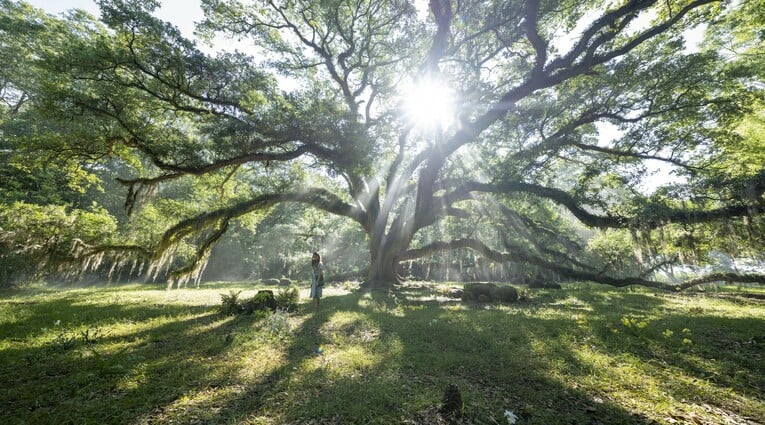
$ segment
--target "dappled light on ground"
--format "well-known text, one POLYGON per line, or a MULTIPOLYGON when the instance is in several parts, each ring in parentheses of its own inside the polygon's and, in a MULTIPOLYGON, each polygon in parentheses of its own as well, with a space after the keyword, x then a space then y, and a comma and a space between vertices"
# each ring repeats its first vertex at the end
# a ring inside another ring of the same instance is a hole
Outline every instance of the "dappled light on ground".
POLYGON ((526 301, 508 304, 468 304, 455 299, 441 300, 448 285, 420 283, 403 286, 392 293, 353 293, 336 286, 328 290, 318 311, 306 301, 283 322, 268 315, 222 316, 215 311, 221 294, 233 290, 253 295, 259 287, 233 284, 174 291, 153 291, 147 286, 101 292, 97 289, 5 295, 1 300, 3 380, 3 403, 12 419, 44 424, 52 417, 65 417, 75 422, 130 423, 232 423, 236 424, 381 423, 434 423, 445 386, 454 382, 462 393, 466 423, 503 423, 505 410, 512 410, 523 424, 586 423, 620 424, 719 423, 759 423, 765 418, 763 353, 765 301, 729 293, 722 297, 572 285, 562 290, 525 290, 526 301))

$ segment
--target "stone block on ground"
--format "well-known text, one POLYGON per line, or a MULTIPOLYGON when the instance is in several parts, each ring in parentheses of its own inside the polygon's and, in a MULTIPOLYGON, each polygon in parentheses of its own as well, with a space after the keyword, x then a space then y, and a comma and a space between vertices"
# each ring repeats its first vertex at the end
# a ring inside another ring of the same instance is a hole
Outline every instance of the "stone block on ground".
POLYGON ((511 286, 498 286, 492 291, 492 296, 495 301, 511 303, 509 302, 515 302, 518 300, 519 296, 517 289, 511 286))
POLYGON ((469 302, 504 302, 508 303, 518 301, 519 297, 519 292, 515 287, 503 285, 497 285, 493 283, 485 282, 471 282, 465 284, 462 294, 462 300, 469 302))
POLYGON ((462 299, 463 301, 480 302, 487 302, 492 300, 492 292, 496 286, 495 284, 486 282, 469 282, 464 285, 463 290, 462 299))

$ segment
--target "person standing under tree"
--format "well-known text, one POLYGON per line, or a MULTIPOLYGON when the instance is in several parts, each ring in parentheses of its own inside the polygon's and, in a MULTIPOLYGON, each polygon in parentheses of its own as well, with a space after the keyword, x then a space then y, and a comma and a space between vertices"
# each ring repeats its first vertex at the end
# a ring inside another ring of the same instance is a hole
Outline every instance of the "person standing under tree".
POLYGON ((324 284, 323 267, 320 256, 318 252, 314 252, 311 261, 312 270, 311 277, 311 282, 310 297, 313 301, 314 305, 318 310, 324 284))

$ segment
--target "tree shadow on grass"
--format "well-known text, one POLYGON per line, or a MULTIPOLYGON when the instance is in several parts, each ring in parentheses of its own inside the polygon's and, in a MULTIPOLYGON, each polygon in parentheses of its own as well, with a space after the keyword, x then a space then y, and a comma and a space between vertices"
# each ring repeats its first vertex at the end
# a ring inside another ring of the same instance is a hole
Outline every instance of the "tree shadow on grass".
POLYGON ((59 299, 26 303, 23 317, 13 323, 13 327, 3 331, 4 348, 0 353, 0 382, 4 423, 19 424, 92 423, 134 423, 148 411, 182 397, 185 391, 202 381, 209 385, 215 373, 202 359, 218 356, 228 346, 223 336, 231 329, 231 320, 222 319, 205 307, 174 305, 97 305, 81 303, 81 299, 64 295, 59 299), (117 323, 140 323, 139 329, 123 333, 108 331, 117 323), (39 329, 38 323, 49 323, 49 329, 39 329))
MULTIPOLYGON (((630 354, 651 365, 653 353, 628 345, 636 337, 629 335, 613 339, 608 332, 620 322, 611 313, 663 308, 664 299, 648 294, 582 292, 573 297, 555 292, 542 301, 505 307, 466 306, 457 303, 422 300, 416 294, 356 293, 325 297, 318 312, 306 305, 295 317, 300 324, 287 335, 263 337, 263 322, 251 317, 221 317, 208 307, 180 306, 80 305, 68 298, 26 306, 30 315, 16 322, 23 328, 33 328, 42 314, 48 322, 56 316, 48 313, 59 309, 84 318, 87 326, 132 320, 143 325, 126 334, 105 335, 90 345, 81 341, 65 350, 52 341, 42 346, 22 347, 15 345, 3 350, 2 404, 10 423, 344 423, 440 423, 438 409, 445 386, 452 382, 460 388, 465 404, 463 423, 505 423, 504 410, 512 410, 524 424, 651 424, 646 415, 632 413, 620 402, 581 383, 597 375, 593 365, 573 348, 586 343, 611 355, 630 354), (589 323, 581 324, 577 318, 588 316, 589 323)), ((726 329, 737 327, 738 323, 706 322, 690 322, 695 333, 722 324, 726 329)), ((730 358, 730 366, 746 373, 758 373, 761 367, 730 358)), ((684 371, 686 357, 673 355, 668 346, 665 361, 684 371)), ((21 340, 35 334, 29 329, 5 332, 21 340)))
POLYGON ((598 394, 590 394, 562 380, 549 370, 546 363, 560 361, 574 363, 578 361, 561 343, 556 349, 555 358, 545 357, 551 353, 537 347, 539 340, 545 339, 545 329, 566 327, 570 324, 491 310, 448 310, 441 306, 407 305, 405 300, 396 301, 386 295, 353 293, 324 299, 321 311, 311 313, 294 333, 283 365, 249 387, 226 404, 209 422, 281 423, 438 423, 444 419, 437 412, 447 383, 455 383, 461 390, 465 403, 463 423, 506 423, 505 409, 512 410, 527 424, 609 424, 647 424, 653 421, 627 411, 598 394), (321 354, 315 352, 317 345, 325 348, 321 354))
MULTIPOLYGON (((713 422, 747 423, 750 419, 758 423, 765 419, 765 362, 763 356, 765 341, 765 317, 729 317, 707 312, 697 305, 687 303, 699 294, 633 293, 623 292, 596 293, 594 297, 586 297, 595 314, 587 316, 587 325, 594 339, 589 342, 595 351, 609 354, 614 358, 634 359, 641 365, 644 379, 656 388, 656 392, 674 400, 683 400, 682 412, 673 412, 670 417, 673 421, 699 422, 694 412, 705 411, 713 422), (619 309, 610 308, 616 301, 619 309)), ((751 305, 744 296, 737 301, 751 305)))

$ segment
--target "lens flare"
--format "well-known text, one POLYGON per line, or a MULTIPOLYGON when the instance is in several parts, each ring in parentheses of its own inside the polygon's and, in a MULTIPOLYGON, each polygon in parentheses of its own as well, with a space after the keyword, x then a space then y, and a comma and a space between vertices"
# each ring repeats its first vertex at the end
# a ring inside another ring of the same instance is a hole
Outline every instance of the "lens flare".
POLYGON ((425 78, 406 86, 402 92, 403 102, 403 112, 406 119, 416 126, 428 130, 440 130, 448 128, 454 120, 455 110, 455 91, 442 82, 432 79, 425 78))

